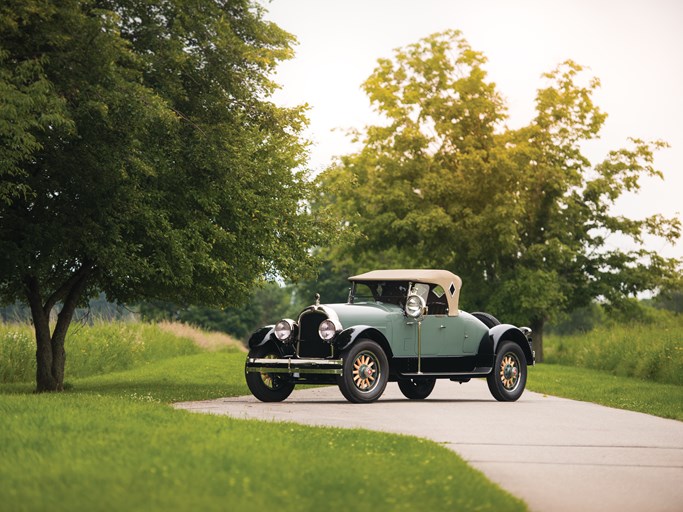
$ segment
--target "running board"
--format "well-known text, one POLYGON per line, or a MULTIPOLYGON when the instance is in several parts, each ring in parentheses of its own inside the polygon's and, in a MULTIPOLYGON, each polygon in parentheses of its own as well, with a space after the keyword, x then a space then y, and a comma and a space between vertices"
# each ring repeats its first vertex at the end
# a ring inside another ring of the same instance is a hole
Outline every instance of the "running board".
POLYGON ((453 378, 462 377, 466 378, 475 377, 481 377, 486 376, 491 373, 492 369, 491 367, 479 367, 470 372, 427 372, 405 373, 399 373, 399 377, 409 377, 411 378, 416 377, 453 378))

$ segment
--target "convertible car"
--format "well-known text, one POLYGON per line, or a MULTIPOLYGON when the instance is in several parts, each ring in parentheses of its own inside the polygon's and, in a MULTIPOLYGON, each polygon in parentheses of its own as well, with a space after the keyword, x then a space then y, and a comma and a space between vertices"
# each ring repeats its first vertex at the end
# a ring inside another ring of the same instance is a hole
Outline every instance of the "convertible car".
POLYGON ((531 329, 501 323, 489 313, 466 313, 457 307, 462 280, 447 270, 376 270, 348 278, 351 284, 347 303, 323 305, 317 294, 315 304, 304 309, 296 320, 286 318, 260 329, 251 335, 245 369, 248 387, 256 398, 265 402, 282 401, 290 395, 297 383, 336 384, 346 399, 355 403, 368 403, 379 399, 389 381, 396 381, 402 393, 409 399, 425 399, 431 394, 437 378, 462 383, 474 378, 486 378, 491 393, 498 401, 516 401, 524 391, 528 367, 534 365, 535 359, 531 346, 531 329))

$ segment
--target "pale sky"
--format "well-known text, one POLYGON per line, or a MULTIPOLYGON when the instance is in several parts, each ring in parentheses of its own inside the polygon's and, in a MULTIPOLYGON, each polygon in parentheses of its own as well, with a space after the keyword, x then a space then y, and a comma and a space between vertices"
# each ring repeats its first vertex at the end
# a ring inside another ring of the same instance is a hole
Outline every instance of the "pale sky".
MULTIPOLYGON (((449 29, 460 29, 473 48, 488 57, 487 72, 507 101, 510 128, 526 125, 533 117, 535 91, 544 84, 540 76, 568 58, 578 62, 601 80, 602 86, 595 99, 608 116, 600 138, 585 149, 593 163, 600 162, 608 151, 627 145, 627 138, 663 139, 673 146, 656 154, 656 167, 664 172, 665 180, 644 180, 640 194, 620 200, 616 211, 638 218, 658 213, 683 219, 683 24, 683 3, 679 0, 479 0, 262 0, 268 11, 266 18, 298 37, 295 58, 280 65, 275 79, 282 87, 273 100, 282 105, 309 104, 310 127, 306 135, 312 142, 309 167, 316 172, 326 168, 335 156, 346 154, 354 149, 344 131, 378 121, 359 85, 371 74, 378 58, 392 58, 394 49, 405 46, 433 33, 449 29)), ((683 257, 683 240, 674 247, 657 240, 651 247, 666 256, 683 257)))

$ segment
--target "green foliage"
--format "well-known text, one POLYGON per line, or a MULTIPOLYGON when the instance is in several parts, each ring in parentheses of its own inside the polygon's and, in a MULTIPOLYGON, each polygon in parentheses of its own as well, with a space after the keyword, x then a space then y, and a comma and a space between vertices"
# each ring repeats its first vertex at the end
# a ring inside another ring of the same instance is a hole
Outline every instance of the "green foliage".
MULTIPOLYGON (((76 308, 74 316, 80 323, 86 322, 92 324, 97 322, 118 321, 129 321, 134 320, 139 317, 138 313, 135 309, 108 301, 102 292, 96 297, 90 298, 86 306, 80 308, 76 308)), ((31 313, 30 309, 27 305, 19 302, 10 305, 0 307, 0 321, 8 323, 30 323, 31 319, 31 313)))
POLYGON ((292 56, 293 37, 263 18, 263 7, 251 0, 234 0, 229 2, 169 0, 152 4, 146 0, 67 0, 56 4, 39 0, 8 0, 0 10, 0 177, 0 302, 29 301, 37 331, 40 390, 58 389, 61 384, 61 347, 76 304, 101 291, 117 303, 133 303, 145 299, 225 307, 239 304, 256 284, 279 277, 297 280, 316 268, 310 252, 333 227, 324 215, 311 215, 305 204, 313 189, 304 168, 307 143, 300 138, 307 121, 304 107, 280 108, 267 100, 276 87, 270 76, 279 62, 292 56), (58 302, 65 304, 53 332, 49 328, 49 313, 58 302))
POLYGON ((321 303, 331 304, 332 303, 346 303, 348 299, 350 285, 347 279, 352 275, 351 270, 347 268, 333 268, 332 262, 326 261, 321 264, 317 277, 313 279, 304 280, 295 287, 296 293, 295 297, 298 309, 302 309, 307 306, 314 303, 316 294, 319 294, 321 298, 321 303))
POLYGON ((624 323, 616 322, 598 327, 590 332, 565 336, 551 335, 546 339, 546 362, 599 370, 615 375, 683 386, 683 319, 667 314, 658 314, 651 312, 652 317, 650 323, 624 323))
POLYGON ((683 274, 682 274, 679 281, 672 283, 670 287, 661 291, 658 295, 651 300, 651 304, 656 308, 671 311, 677 314, 683 313, 683 274))
POLYGON ((219 310, 193 305, 183 307, 171 303, 161 302, 154 302, 142 303, 139 308, 142 319, 148 321, 168 320, 181 322, 200 327, 208 330, 225 332, 245 342, 253 331, 265 325, 271 324, 282 318, 298 315, 299 310, 298 306, 292 304, 293 296, 293 287, 281 287, 275 283, 267 283, 253 291, 243 305, 230 307, 219 310))
MULTIPOLYGON (((67 356, 69 362, 67 379, 97 375, 139 367, 155 361, 187 354, 197 353, 200 349, 190 340, 177 337, 162 330, 156 325, 136 323, 96 323, 96 325, 75 327, 67 338, 68 345, 67 356)), ((31 327, 24 324, 0 324, 0 382, 29 382, 35 378, 36 370, 35 343, 31 327)))
POLYGON ((587 306, 576 309, 567 314, 561 315, 558 319, 548 326, 548 333, 563 335, 583 333, 587 333, 607 322, 607 316, 602 307, 596 303, 592 303, 587 306))
MULTIPOLYGON (((74 0, 49 7, 41 1, 11 2, 2 13, 2 72, 18 74, 17 64, 35 66, 36 72, 23 77, 27 86, 45 82, 38 91, 59 105, 66 122, 59 124, 40 118, 25 129, 35 142, 27 145, 20 169, 13 171, 12 190, 27 191, 2 205, 2 276, 0 290, 6 300, 24 299, 24 277, 29 272, 37 277, 45 291, 56 289, 78 268, 86 263, 97 271, 90 284, 107 292, 109 298, 128 301, 139 296, 228 305, 248 291, 254 282, 276 274, 297 279, 311 267, 307 249, 316 242, 321 225, 300 206, 309 189, 305 173, 297 170, 307 155, 298 133, 307 124, 302 109, 282 109, 264 100, 276 86, 268 77, 279 60, 291 57, 292 36, 262 19, 262 9, 246 0, 223 4, 207 0, 197 3, 163 2, 150 12, 146 1, 83 2, 74 0), (34 129, 39 120, 50 129, 34 129)), ((25 101, 42 113, 39 94, 25 101)))
POLYGON ((537 365, 529 375, 526 389, 541 393, 600 404, 611 407, 639 412, 683 421, 683 386, 649 381, 614 375, 594 369, 554 364, 537 365))
MULTIPOLYGON (((32 154, 43 147, 39 134, 58 128, 69 130, 73 129, 73 124, 66 114, 66 99, 53 94, 53 86, 43 70, 45 59, 36 58, 17 61, 6 46, 2 45, 0 49, 0 203, 10 204, 15 200, 26 196, 30 190, 24 181, 28 176, 24 166, 30 159, 32 154)), ((0 10, 0 32, 5 34, 18 28, 22 14, 27 14, 28 9, 17 8, 16 2, 6 2, 0 10)), ((54 11, 53 7, 45 11, 54 11)))
POLYGON ((641 178, 663 176, 653 165, 654 153, 667 144, 631 139, 628 147, 611 151, 602 163, 592 164, 582 152, 584 142, 598 137, 606 116, 592 100, 600 81, 586 76, 583 68, 569 59, 547 74, 536 96, 536 116, 527 126, 514 130, 507 128, 504 102, 484 70, 485 56, 473 50, 457 30, 435 34, 395 52, 393 59, 382 59, 363 86, 373 106, 386 122, 354 134, 362 144, 360 151, 346 156, 319 177, 319 190, 332 191, 317 198, 318 208, 336 211, 355 238, 352 244, 327 248, 322 254, 336 267, 359 271, 380 267, 432 267, 452 269, 464 277, 463 308, 486 310, 507 321, 530 325, 534 329, 537 354, 541 357, 543 323, 567 310, 585 306, 599 296, 612 308, 628 308, 638 292, 664 287, 680 275, 680 263, 649 249, 644 237, 652 235, 673 243, 680 235, 680 221, 656 215, 641 220, 612 214, 611 208, 621 195, 638 191, 641 178), (635 250, 619 249, 605 243, 615 232, 631 240, 635 250))

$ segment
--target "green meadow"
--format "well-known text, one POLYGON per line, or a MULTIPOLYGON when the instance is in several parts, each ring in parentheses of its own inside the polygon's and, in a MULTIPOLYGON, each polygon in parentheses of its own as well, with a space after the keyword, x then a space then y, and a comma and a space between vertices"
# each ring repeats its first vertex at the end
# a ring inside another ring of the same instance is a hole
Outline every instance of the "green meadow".
MULTIPOLYGON (((18 324, 0 324, 0 497, 3 509, 16 511, 61 510, 250 510, 275 507, 279 510, 307 510, 367 507, 384 510, 525 510, 524 504, 487 480, 454 453, 432 442, 412 437, 357 430, 309 427, 192 414, 170 408, 169 403, 249 394, 243 379, 244 348, 227 336, 206 333, 176 324, 105 323, 76 327, 67 340, 67 367, 66 392, 55 394, 33 394, 34 350, 31 328, 18 324)), ((546 362, 530 370, 528 385, 530 390, 683 420, 681 319, 672 316, 656 325, 608 326, 582 335, 547 337, 546 362)))
POLYGON ((321 428, 243 420, 195 414, 170 408, 171 402, 248 394, 243 375, 244 352, 227 342, 222 348, 201 349, 188 338, 178 337, 169 343, 167 331, 145 324, 114 324, 86 327, 67 341, 67 391, 56 394, 33 394, 31 379, 15 378, 32 372, 20 368, 16 358, 33 348, 20 345, 22 326, 4 326, 0 340, 4 381, 9 374, 16 377, 0 385, 0 501, 4 510, 20 511, 163 510, 329 510, 353 508, 384 510, 526 510, 525 505, 486 479, 449 450, 432 442, 411 437, 357 430, 321 428), (123 350, 105 349, 120 339, 127 349, 138 347, 133 359, 123 350), (77 362, 84 349, 93 360, 86 364, 77 362))

